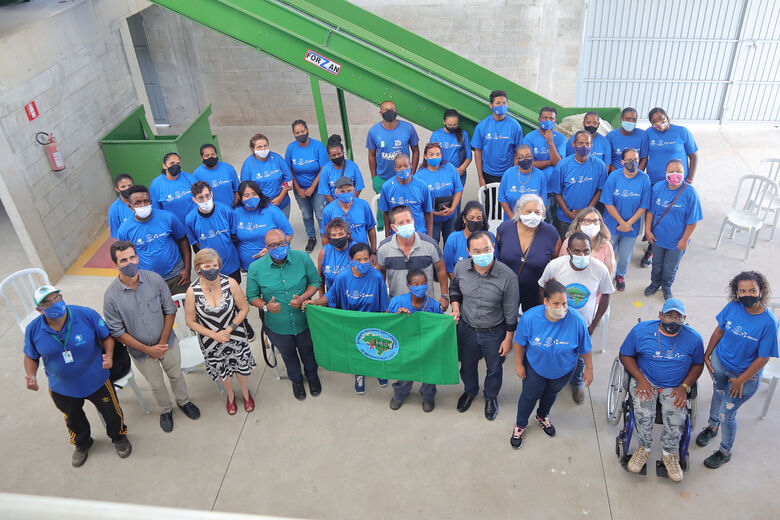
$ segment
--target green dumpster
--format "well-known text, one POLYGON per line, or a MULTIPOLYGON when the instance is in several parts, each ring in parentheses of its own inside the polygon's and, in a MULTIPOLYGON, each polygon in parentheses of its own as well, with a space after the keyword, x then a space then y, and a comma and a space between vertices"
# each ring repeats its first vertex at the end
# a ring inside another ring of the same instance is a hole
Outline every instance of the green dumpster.
POLYGON ((113 179, 122 173, 130 174, 136 183, 148 186, 151 181, 161 173, 163 156, 170 152, 175 152, 181 157, 183 170, 190 173, 201 164, 199 149, 204 143, 213 143, 220 152, 217 136, 212 134, 208 119, 212 109, 210 104, 180 135, 155 135, 146 120, 144 107, 141 105, 132 112, 100 141, 104 155, 113 179))

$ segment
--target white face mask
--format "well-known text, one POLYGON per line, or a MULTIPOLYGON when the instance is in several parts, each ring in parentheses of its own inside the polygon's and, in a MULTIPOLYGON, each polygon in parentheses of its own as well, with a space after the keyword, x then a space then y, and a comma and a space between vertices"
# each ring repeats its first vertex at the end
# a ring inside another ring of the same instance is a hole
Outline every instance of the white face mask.
POLYGON ((543 219, 542 216, 535 213, 530 213, 528 214, 522 214, 520 217, 521 222, 525 225, 530 228, 536 228, 540 224, 543 219))
POLYGON ((601 228, 600 224, 589 224, 581 226, 581 231, 591 238, 595 237, 599 233, 601 228))
POLYGON ((134 208, 135 214, 138 218, 144 219, 150 216, 152 211, 152 205, 150 204, 151 205, 140 207, 138 207, 134 208))
POLYGON ((259 158, 263 159, 267 157, 269 155, 270 151, 269 149, 264 149, 266 150, 256 150, 255 153, 259 158))
POLYGON ((553 318, 557 320, 563 319, 567 313, 567 307, 565 306, 558 307, 546 306, 547 313, 553 318))
POLYGON ((199 202, 197 203, 199 208, 202 212, 206 213, 210 212, 213 208, 214 207, 214 203, 213 199, 210 199, 204 202, 199 202))

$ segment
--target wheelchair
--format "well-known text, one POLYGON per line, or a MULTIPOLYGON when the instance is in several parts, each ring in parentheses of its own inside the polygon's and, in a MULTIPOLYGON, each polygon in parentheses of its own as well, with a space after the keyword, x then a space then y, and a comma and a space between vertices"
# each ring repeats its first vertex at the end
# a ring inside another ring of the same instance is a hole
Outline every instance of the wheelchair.
MULTIPOLYGON (((617 457, 622 467, 627 470, 627 464, 633 453, 628 453, 634 431, 635 421, 633 403, 629 390, 631 377, 620 361, 619 357, 615 357, 610 373, 607 400, 607 419, 610 424, 615 425, 623 418, 623 425, 616 439, 615 449, 617 457)), ((688 465, 688 449, 697 413, 697 383, 693 383, 688 397, 686 406, 687 414, 680 441, 679 452, 679 460, 682 470, 686 472, 688 465)), ((668 478, 666 468, 661 460, 656 460, 656 476, 668 478)), ((663 424, 663 420, 660 401, 656 407, 655 424, 663 424)), ((639 474, 645 475, 647 471, 646 465, 639 474)))

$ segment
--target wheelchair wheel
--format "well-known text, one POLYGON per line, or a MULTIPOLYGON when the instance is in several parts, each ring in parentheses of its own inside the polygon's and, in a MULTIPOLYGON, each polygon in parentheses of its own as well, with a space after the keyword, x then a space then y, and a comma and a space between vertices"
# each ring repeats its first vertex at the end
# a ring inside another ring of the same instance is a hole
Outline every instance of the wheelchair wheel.
POLYGON ((625 371, 617 356, 613 362, 609 378, 609 382, 607 398, 607 408, 606 410, 608 422, 613 425, 617 424, 620 418, 622 409, 622 401, 625 393, 624 386, 625 371))
POLYGON ((698 407, 698 396, 694 396, 694 397, 690 399, 690 419, 691 429, 693 430, 695 426, 696 422, 698 407))

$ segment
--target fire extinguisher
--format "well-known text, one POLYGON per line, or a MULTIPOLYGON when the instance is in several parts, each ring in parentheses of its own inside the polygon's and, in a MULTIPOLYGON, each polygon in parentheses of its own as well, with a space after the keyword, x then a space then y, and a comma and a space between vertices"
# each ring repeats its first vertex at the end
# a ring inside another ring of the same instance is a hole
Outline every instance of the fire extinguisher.
POLYGON ((65 169, 65 165, 64 160, 53 135, 49 133, 42 132, 38 132, 35 138, 38 144, 43 146, 48 158, 50 165, 51 171, 60 171, 65 169))

